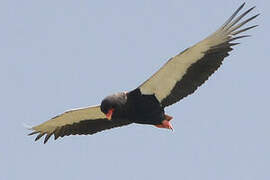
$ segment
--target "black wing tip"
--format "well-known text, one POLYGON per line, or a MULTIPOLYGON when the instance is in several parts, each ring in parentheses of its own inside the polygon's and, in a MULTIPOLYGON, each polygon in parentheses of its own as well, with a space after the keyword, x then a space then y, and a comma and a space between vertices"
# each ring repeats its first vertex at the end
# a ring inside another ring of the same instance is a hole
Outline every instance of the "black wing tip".
POLYGON ((257 13, 259 14, 254 15, 254 19, 255 18, 261 15, 261 13, 257 13))
MULTIPOLYGON (((242 9, 246 4, 246 2, 243 2, 239 8, 240 9, 242 9)), ((256 8, 256 5, 252 7, 252 9, 256 8)))
POLYGON ((251 26, 245 29, 249 30, 257 27, 260 25, 254 25, 252 26, 251 26))
POLYGON ((252 10, 256 8, 256 5, 252 7, 249 9, 252 10))
POLYGON ((39 140, 41 137, 45 135, 45 133, 40 133, 40 135, 39 133, 35 139, 35 141, 39 140))
POLYGON ((242 43, 229 43, 230 46, 235 46, 240 44, 242 43))
POLYGON ((252 20, 259 16, 261 14, 259 13, 249 18, 248 20, 252 20))
POLYGON ((30 133, 27 135, 29 136, 39 133, 38 131, 34 131, 30 133))
POLYGON ((43 143, 46 144, 48 140, 49 140, 52 135, 53 134, 47 134, 45 138, 43 143))
POLYGON ((246 4, 246 2, 243 2, 240 6, 236 11, 237 12, 239 12, 246 4))
POLYGON ((37 134, 38 134, 35 139, 34 141, 37 141, 46 134, 45 138, 44 139, 43 143, 46 144, 47 142, 53 134, 54 133, 44 133, 37 131, 34 130, 34 131, 26 135, 31 136, 37 134))
POLYGON ((250 27, 251 29, 259 26, 257 23, 256 25, 254 25, 250 27))
POLYGON ((243 13, 245 15, 249 13, 251 11, 257 7, 255 6, 254 6, 250 8, 243 13))
POLYGON ((237 36, 230 39, 228 42, 234 41, 238 39, 249 37, 251 37, 251 35, 240 35, 242 36, 237 36))
MULTIPOLYGON (((241 4, 242 5, 238 7, 235 11, 225 22, 221 27, 221 29, 223 29, 232 22, 233 18, 234 20, 235 18, 238 14, 243 8, 245 6, 246 2, 245 2, 241 4)), ((241 16, 240 14, 240 17, 238 17, 239 19, 235 22, 233 23, 236 23, 243 17, 255 8, 257 6, 254 6, 244 12, 241 16)))
MULTIPOLYGON (((247 14, 251 11, 256 8, 256 4, 255 6, 253 6, 244 12, 243 14, 247 14)), ((242 10, 243 6, 244 7, 246 3, 245 1, 236 11, 237 13, 235 14, 238 14, 239 11, 242 10)), ((260 16, 260 13, 254 16, 257 17, 259 14, 260 16)))

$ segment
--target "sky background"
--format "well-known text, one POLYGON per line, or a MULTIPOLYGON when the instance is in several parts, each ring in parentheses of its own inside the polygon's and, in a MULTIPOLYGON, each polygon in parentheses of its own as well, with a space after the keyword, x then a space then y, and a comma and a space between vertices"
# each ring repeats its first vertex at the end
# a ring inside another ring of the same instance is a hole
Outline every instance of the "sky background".
POLYGON ((0 83, 0 111, 1 115, 0 142, 0 180, 37 180, 59 179, 124 180, 152 179, 157 180, 172 179, 191 180, 195 179, 206 180, 256 180, 270 180, 270 132, 269 103, 270 99, 269 66, 270 1, 256 0, 247 1, 246 9, 256 4, 257 8, 250 15, 262 14, 249 25, 259 24, 259 28, 249 31, 252 37, 240 40, 242 44, 238 46, 224 62, 223 66, 201 87, 193 95, 166 109, 166 113, 173 116, 174 132, 149 126, 133 125, 102 132, 92 136, 72 136, 50 141, 44 146, 42 141, 34 142, 34 137, 27 137, 28 131, 22 124, 37 125, 69 109, 99 104, 104 97, 110 94, 135 88, 150 76, 171 57, 204 38, 214 31, 241 5, 243 1, 191 0, 186 1, 174 0, 141 0, 131 1, 121 0, 107 1, 103 0, 95 1, 48 0, 44 1, 25 0, 3 0, 0 4, 0 83))

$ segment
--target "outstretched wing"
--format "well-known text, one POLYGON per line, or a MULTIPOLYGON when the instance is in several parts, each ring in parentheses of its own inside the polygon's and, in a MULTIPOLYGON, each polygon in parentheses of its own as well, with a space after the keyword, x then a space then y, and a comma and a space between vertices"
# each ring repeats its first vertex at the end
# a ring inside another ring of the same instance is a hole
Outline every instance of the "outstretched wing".
POLYGON ((105 115, 100 111, 100 106, 91 106, 93 107, 82 108, 68 111, 49 120, 37 126, 30 128, 34 131, 28 135, 38 134, 35 141, 39 139, 46 134, 46 136, 44 140, 45 144, 52 135, 56 138, 71 135, 82 135, 93 134, 103 130, 109 129, 126 125, 132 123, 125 119, 118 119, 110 120, 106 119, 105 115))
POLYGON ((191 94, 201 85, 220 67, 224 58, 229 55, 228 53, 232 50, 232 46, 239 44, 231 41, 245 37, 248 35, 237 36, 239 34, 257 26, 252 26, 239 30, 239 28, 258 16, 258 14, 241 22, 239 21, 255 7, 250 8, 245 12, 237 17, 236 16, 246 3, 243 3, 236 11, 218 30, 203 40, 191 47, 187 49, 178 55, 172 58, 151 77, 140 86, 139 88, 143 94, 154 94, 164 108, 165 107, 177 102, 188 95, 191 94))

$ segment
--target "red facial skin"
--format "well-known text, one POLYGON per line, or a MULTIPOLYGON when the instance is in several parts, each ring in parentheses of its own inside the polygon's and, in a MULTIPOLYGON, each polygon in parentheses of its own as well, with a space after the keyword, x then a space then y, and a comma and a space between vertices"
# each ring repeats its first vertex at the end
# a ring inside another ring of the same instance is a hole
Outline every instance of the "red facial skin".
POLYGON ((114 110, 114 108, 110 108, 112 109, 109 109, 108 113, 106 114, 106 118, 109 120, 111 120, 114 110))

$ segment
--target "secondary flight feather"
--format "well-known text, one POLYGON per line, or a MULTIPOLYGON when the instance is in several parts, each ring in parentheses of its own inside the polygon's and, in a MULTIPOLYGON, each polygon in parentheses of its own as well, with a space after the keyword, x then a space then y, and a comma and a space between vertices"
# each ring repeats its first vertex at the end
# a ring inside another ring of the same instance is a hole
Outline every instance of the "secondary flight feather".
POLYGON ((102 100, 101 105, 94 106, 72 110, 68 111, 53 118, 37 126, 32 127, 33 132, 28 135, 37 134, 36 141, 45 135, 44 144, 53 134, 55 138, 71 135, 92 134, 101 131, 134 123, 154 125, 159 128, 173 129, 171 122, 172 117, 164 113, 164 108, 177 102, 192 93, 210 77, 221 65, 224 58, 228 56, 230 51, 233 51, 232 46, 239 44, 233 41, 249 36, 240 34, 257 26, 256 25, 240 28, 258 16, 259 14, 250 17, 244 20, 241 20, 256 7, 250 8, 240 15, 236 16, 243 8, 245 4, 244 2, 223 25, 216 31, 206 38, 167 61, 164 66, 159 69, 156 73, 138 87, 131 91, 118 93, 108 96, 102 100))

